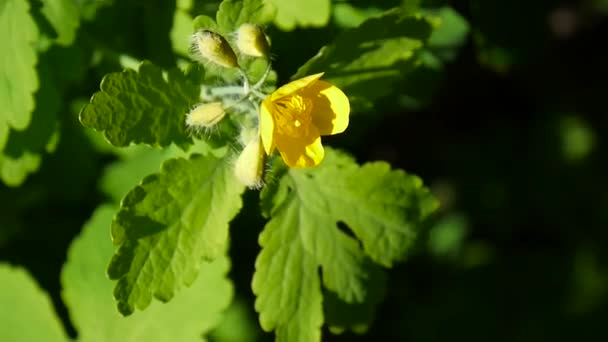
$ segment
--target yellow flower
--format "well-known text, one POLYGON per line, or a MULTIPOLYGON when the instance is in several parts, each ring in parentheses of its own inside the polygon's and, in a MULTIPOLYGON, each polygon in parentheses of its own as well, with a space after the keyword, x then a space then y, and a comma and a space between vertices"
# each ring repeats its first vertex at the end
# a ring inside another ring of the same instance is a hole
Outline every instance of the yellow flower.
POLYGON ((320 79, 323 73, 319 73, 302 78, 282 86, 266 98, 262 103, 260 114, 260 125, 262 142, 266 153, 270 154, 276 146, 286 164, 293 168, 310 167, 318 165, 324 159, 324 151, 320 137, 324 135, 331 135, 343 132, 347 128, 349 121, 350 105, 347 97, 340 89, 320 79))

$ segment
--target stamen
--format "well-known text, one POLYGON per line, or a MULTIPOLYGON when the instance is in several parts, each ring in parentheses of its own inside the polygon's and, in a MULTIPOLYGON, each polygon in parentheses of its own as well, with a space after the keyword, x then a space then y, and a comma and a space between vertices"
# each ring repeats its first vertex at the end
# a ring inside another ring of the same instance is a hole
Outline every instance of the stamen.
POLYGON ((306 136, 312 119, 310 114, 312 110, 312 101, 299 95, 290 95, 275 101, 275 121, 280 132, 283 134, 294 137, 299 137, 306 136))

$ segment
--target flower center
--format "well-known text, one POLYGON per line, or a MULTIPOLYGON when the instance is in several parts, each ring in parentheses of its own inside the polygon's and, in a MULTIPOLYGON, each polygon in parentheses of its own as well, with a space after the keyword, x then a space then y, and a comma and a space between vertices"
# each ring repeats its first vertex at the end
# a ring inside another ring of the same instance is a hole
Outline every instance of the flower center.
POLYGON ((299 95, 289 95, 274 101, 275 107, 275 122, 280 133, 293 137, 300 137, 307 136, 312 118, 310 114, 313 106, 312 101, 299 95))

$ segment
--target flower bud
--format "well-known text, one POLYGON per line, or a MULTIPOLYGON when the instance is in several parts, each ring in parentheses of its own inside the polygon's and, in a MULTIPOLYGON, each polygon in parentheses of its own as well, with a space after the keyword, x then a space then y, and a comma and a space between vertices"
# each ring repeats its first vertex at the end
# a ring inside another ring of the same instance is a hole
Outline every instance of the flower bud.
POLYGON ((239 27, 237 34, 237 41, 236 41, 238 49, 244 54, 254 57, 266 57, 269 52, 269 45, 265 34, 260 26, 255 24, 245 23, 239 27))
POLYGON ((224 117, 226 113, 223 104, 220 102, 212 102, 198 105, 188 113, 186 119, 186 123, 189 127, 202 128, 208 128, 213 126, 219 122, 224 117))
POLYGON ((266 157, 259 135, 256 136, 256 137, 250 140, 242 151, 236 161, 234 170, 236 178, 244 185, 250 188, 259 189, 263 184, 263 179, 266 157))
POLYGON ((224 37, 212 31, 206 30, 200 30, 193 34, 191 41, 191 49, 193 52, 195 58, 204 60, 208 60, 223 67, 230 68, 238 67, 238 63, 236 55, 229 44, 224 37))

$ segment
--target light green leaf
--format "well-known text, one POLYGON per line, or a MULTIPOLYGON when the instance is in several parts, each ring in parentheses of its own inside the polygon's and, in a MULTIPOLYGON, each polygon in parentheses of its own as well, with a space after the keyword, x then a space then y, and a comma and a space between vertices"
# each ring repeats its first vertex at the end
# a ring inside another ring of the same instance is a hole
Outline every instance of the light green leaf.
POLYGON ((305 27, 310 26, 314 26, 318 27, 326 25, 330 19, 331 1, 329 0, 270 0, 276 9, 275 24, 283 30, 289 31, 294 29, 297 26, 305 27))
POLYGON ((56 42, 62 45, 70 45, 74 40, 79 23, 79 10, 75 1, 73 0, 44 0, 41 12, 51 24, 55 30, 57 35, 56 42))
POLYGON ((69 309, 71 319, 78 331, 79 341, 182 341, 200 341, 200 336, 209 331, 218 323, 222 311, 228 307, 233 294, 233 288, 226 276, 229 267, 228 258, 221 257, 210 263, 203 263, 197 279, 190 288, 184 290, 171 302, 166 304, 154 303, 145 311, 131 317, 125 318, 117 315, 111 296, 113 283, 104 275, 104 268, 114 249, 107 233, 116 209, 114 206, 106 205, 98 208, 91 219, 85 226, 80 236, 75 239, 68 252, 68 260, 61 274, 64 301, 69 309))
POLYGON ((35 46, 39 33, 36 25, 29 13, 29 5, 27 1, 19 0, 2 0, 0 4, 0 42, 2 42, 4 52, 0 54, 0 127, 0 131, 7 131, 7 126, 20 130, 25 129, 29 124, 34 105, 34 93, 38 87, 38 80, 35 68, 37 57, 35 46))
POLYGON ((301 67, 293 78, 297 78, 316 73, 325 72, 324 79, 338 86, 348 95, 352 105, 355 110, 368 107, 373 100, 391 93, 394 89, 394 83, 402 79, 419 64, 418 55, 432 31, 432 27, 429 21, 423 17, 405 16, 398 10, 391 10, 381 16, 368 19, 357 28, 345 31, 336 38, 333 43, 322 48, 316 56, 311 59, 301 67))
POLYGON ((176 69, 169 71, 165 78, 161 69, 145 61, 139 67, 138 71, 128 70, 118 73, 112 73, 105 76, 101 84, 101 90, 93 95, 90 103, 83 108, 80 114, 80 120, 83 125, 103 132, 107 140, 112 144, 119 147, 127 146, 132 143, 142 143, 157 147, 165 147, 173 143, 185 149, 192 142, 186 131, 185 116, 192 106, 199 101, 200 87, 192 81, 180 71, 176 69))
POLYGON ((44 341, 52 342, 57 341, 68 341, 60 321, 55 314, 53 306, 47 294, 39 288, 35 281, 25 270, 4 264, 0 264, 0 306, 0 320, 2 328, 0 330, 0 341, 21 342, 44 341))
POLYGON ((361 168, 348 156, 328 150, 325 161, 320 167, 309 169, 291 169, 274 185, 262 193, 262 206, 271 217, 259 239, 262 251, 258 257, 252 287, 257 296, 256 305, 262 327, 268 331, 276 328, 278 341, 318 341, 323 317, 321 306, 322 296, 317 268, 321 267, 324 286, 336 294, 339 299, 347 303, 377 303, 378 299, 370 299, 369 286, 378 270, 369 259, 389 268, 393 262, 403 260, 414 239, 421 220, 436 208, 436 201, 423 186, 420 179, 399 170, 391 170, 388 164, 380 162, 364 164, 361 168), (338 228, 338 223, 347 224, 355 237, 350 236, 338 228))
POLYGON ((169 301, 183 285, 189 286, 195 279, 203 259, 214 259, 222 255, 227 247, 228 237, 228 224, 243 206, 240 196, 244 188, 234 177, 231 163, 225 158, 211 156, 193 155, 189 160, 178 158, 169 160, 163 163, 160 173, 148 176, 124 198, 112 226, 112 239, 119 247, 114 255, 108 268, 110 279, 118 280, 114 292, 119 311, 124 315, 130 315, 136 307, 142 310, 148 306, 153 296, 163 301, 169 301))
POLYGON ((216 16, 217 23, 221 32, 225 34, 236 31, 242 23, 252 23, 263 24, 271 20, 274 14, 274 12, 269 5, 267 0, 226 0, 221 3, 216 16))
POLYGON ((57 113, 61 104, 60 94, 55 81, 50 74, 49 65, 42 59, 37 68, 41 83, 35 97, 36 107, 32 115, 32 119, 29 126, 24 130, 20 131, 12 129, 7 132, 7 140, 4 150, 0 152, 0 179, 10 186, 17 186, 23 183, 28 175, 40 167, 42 153, 52 151, 58 135, 57 113))

